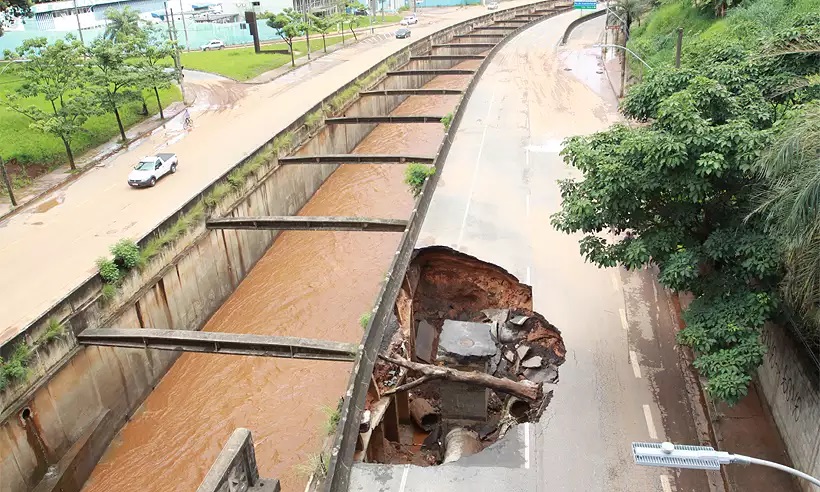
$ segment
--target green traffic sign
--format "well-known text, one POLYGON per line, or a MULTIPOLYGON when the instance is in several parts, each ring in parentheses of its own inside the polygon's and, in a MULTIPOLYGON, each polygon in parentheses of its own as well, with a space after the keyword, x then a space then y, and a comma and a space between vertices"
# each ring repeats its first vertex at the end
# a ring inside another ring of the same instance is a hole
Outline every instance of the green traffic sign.
POLYGON ((597 9, 597 2, 591 2, 587 1, 585 2, 574 2, 574 8, 577 9, 588 9, 593 10, 597 9))

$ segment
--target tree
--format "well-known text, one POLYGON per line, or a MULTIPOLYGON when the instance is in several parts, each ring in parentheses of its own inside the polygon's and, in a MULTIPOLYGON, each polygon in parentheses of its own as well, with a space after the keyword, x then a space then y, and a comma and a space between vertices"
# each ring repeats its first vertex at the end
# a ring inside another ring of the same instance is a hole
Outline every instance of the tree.
POLYGON ((774 110, 750 77, 735 85, 722 77, 725 71, 703 67, 699 70, 656 70, 643 83, 633 88, 623 104, 624 114, 645 123, 634 128, 622 124, 595 135, 569 138, 562 153, 567 162, 583 172, 583 179, 561 182, 562 208, 553 218, 553 226, 566 233, 582 232, 581 250, 588 260, 604 268, 619 265, 633 270, 652 263, 659 268, 659 281, 671 290, 692 292, 696 298, 683 314, 687 327, 678 334, 678 341, 692 347, 696 354, 695 367, 709 380, 706 389, 712 396, 733 404, 743 397, 765 351, 760 339, 760 327, 776 313, 776 290, 781 274, 778 242, 759 219, 744 220, 753 206, 754 188, 760 184, 753 166, 768 140, 768 130, 774 120, 774 110))
POLYGON ((367 8, 364 4, 358 1, 347 1, 344 5, 342 21, 343 19, 343 25, 346 23, 354 37, 354 40, 358 40, 354 29, 360 25, 361 19, 362 16, 357 15, 356 12, 366 10, 367 8))
POLYGON ((311 15, 313 30, 317 32, 321 35, 323 43, 323 51, 327 54, 326 39, 326 35, 333 30, 336 24, 336 20, 331 16, 325 16, 311 15))
POLYGON ((90 79, 92 84, 91 89, 96 97, 97 103, 102 110, 111 112, 115 115, 122 141, 127 140, 119 109, 123 104, 140 98, 134 88, 139 82, 140 72, 126 62, 127 57, 131 54, 127 45, 102 38, 98 38, 91 45, 88 51, 89 63, 91 67, 90 79))
POLYGON ((170 87, 175 74, 166 70, 160 62, 175 54, 175 44, 164 37, 159 29, 150 26, 143 29, 143 35, 137 38, 134 47, 134 51, 140 57, 136 64, 140 74, 140 86, 154 91, 161 119, 165 118, 158 90, 170 87))
POLYGON ((29 15, 31 6, 28 0, 0 0, 0 36, 2 36, 4 31, 4 26, 12 19, 29 15))
POLYGON ((123 42, 127 39, 142 35, 142 31, 140 27, 139 11, 127 6, 121 10, 114 8, 108 8, 105 12, 105 16, 108 22, 105 30, 103 36, 106 40, 123 42))
POLYGON ((649 9, 649 5, 646 0, 618 0, 617 3, 614 3, 612 9, 615 13, 622 21, 625 40, 624 45, 630 38, 630 32, 631 26, 636 20, 639 21, 641 15, 642 15, 649 9))
POLYGON ((296 67, 293 46, 294 38, 301 36, 306 32, 306 26, 302 15, 298 12, 290 8, 286 8, 280 13, 268 18, 267 25, 272 28, 277 30, 280 37, 288 44, 291 57, 292 66, 296 67))
POLYGON ((93 102, 85 93, 80 90, 87 75, 83 59, 83 46, 70 36, 65 40, 58 40, 49 45, 45 37, 26 40, 16 49, 16 58, 29 60, 19 64, 18 73, 24 82, 6 99, 6 105, 11 109, 32 119, 31 127, 56 136, 63 141, 71 170, 76 169, 71 143, 74 137, 84 130, 82 126, 89 117, 95 113, 93 102), (25 98, 33 98, 39 96, 48 102, 49 109, 44 110, 34 104, 26 103, 25 98))

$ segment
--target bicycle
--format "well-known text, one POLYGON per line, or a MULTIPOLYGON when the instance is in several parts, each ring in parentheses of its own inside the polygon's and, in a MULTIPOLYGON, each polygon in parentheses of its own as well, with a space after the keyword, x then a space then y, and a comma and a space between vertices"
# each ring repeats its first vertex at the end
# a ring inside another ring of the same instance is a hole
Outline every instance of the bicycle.
POLYGON ((191 117, 187 116, 184 121, 183 124, 183 129, 188 130, 192 129, 193 127, 193 121, 191 117))

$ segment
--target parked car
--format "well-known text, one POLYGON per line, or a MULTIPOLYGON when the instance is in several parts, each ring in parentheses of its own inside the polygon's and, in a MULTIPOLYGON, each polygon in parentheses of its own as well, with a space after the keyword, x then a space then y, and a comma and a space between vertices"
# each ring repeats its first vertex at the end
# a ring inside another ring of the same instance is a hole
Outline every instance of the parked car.
POLYGON ((418 23, 418 19, 415 14, 404 17, 401 21, 399 25, 407 26, 418 23))
POLYGON ((410 29, 405 28, 401 28, 397 30, 395 35, 397 39, 401 39, 408 38, 412 35, 410 29))
POLYGON ((161 177, 167 174, 175 173, 177 168, 178 160, 176 154, 170 153, 165 153, 146 157, 141 160, 128 175, 128 184, 132 187, 153 187, 161 177))
POLYGON ((364 9, 359 9, 355 10, 354 14, 360 16, 365 16, 369 15, 368 10, 364 9))
POLYGON ((223 41, 219 40, 212 40, 207 43, 206 44, 201 46, 202 51, 215 50, 220 50, 224 48, 225 47, 225 43, 223 41))
POLYGON ((488 11, 489 10, 494 10, 498 9, 499 6, 497 2, 494 1, 487 4, 488 11))

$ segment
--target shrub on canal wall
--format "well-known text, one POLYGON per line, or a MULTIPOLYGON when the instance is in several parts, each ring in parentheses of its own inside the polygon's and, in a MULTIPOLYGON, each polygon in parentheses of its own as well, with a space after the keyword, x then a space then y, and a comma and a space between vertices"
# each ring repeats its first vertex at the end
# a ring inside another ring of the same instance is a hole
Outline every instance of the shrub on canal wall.
POLYGON ((416 163, 412 163, 407 166, 405 173, 405 183, 409 186, 410 190, 414 197, 418 197, 422 190, 425 180, 430 176, 435 175, 435 168, 431 166, 416 163))

